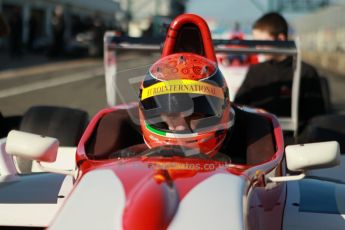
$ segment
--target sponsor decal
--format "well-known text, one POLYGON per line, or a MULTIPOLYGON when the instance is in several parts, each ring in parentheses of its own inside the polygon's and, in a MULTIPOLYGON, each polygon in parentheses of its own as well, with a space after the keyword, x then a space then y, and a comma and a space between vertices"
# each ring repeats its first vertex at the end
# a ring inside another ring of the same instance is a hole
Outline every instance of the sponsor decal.
POLYGON ((141 96, 141 101, 154 96, 166 94, 181 93, 186 93, 201 94, 213 96, 224 99, 224 94, 222 88, 203 82, 191 80, 184 79, 172 80, 168 81, 160 82, 144 89, 143 90, 141 96))

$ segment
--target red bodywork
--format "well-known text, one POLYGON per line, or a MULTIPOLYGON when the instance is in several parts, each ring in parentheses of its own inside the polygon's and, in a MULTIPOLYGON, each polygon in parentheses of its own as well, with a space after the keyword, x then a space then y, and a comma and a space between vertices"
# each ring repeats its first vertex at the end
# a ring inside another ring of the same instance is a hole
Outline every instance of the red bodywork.
MULTIPOLYGON (((232 58, 229 54, 218 53, 217 58, 218 62, 222 64, 226 67, 231 66, 231 67, 246 66, 254 65, 259 63, 257 55, 252 54, 248 55, 244 55, 240 56, 241 55, 236 55, 232 58)), ((232 34, 229 39, 232 40, 244 40, 244 34, 240 32, 237 33, 233 34, 232 34)), ((237 45, 228 45, 225 47, 234 48, 245 48, 245 46, 237 45)))
MULTIPOLYGON (((185 196, 190 191, 201 182, 213 175, 221 173, 237 175, 245 178, 247 185, 244 195, 244 199, 246 223, 251 229, 279 229, 282 223, 283 211, 286 195, 286 187, 285 183, 279 183, 266 188, 265 176, 280 176, 284 174, 285 168, 283 157, 283 142, 282 131, 275 117, 270 114, 257 111, 272 122, 274 129, 274 135, 277 149, 271 160, 258 165, 226 165, 222 162, 215 161, 176 157, 169 158, 159 157, 142 157, 122 159, 98 160, 93 160, 89 159, 85 150, 85 144, 91 136, 95 129, 97 124, 102 117, 108 113, 115 111, 120 108, 112 108, 100 111, 92 120, 85 132, 78 146, 76 160, 80 170, 78 177, 77 182, 81 180, 85 174, 92 170, 103 169, 109 169, 113 171, 121 181, 125 189, 127 202, 123 218, 123 225, 124 229, 165 229, 169 224, 177 210, 178 205, 185 196), (170 189, 170 183, 174 183, 174 190, 170 189)), ((121 110, 125 107, 120 106, 121 110)))
POLYGON ((201 34, 203 45, 204 45, 205 57, 215 62, 217 62, 212 41, 212 39, 211 34, 206 22, 200 17, 196 15, 192 14, 184 14, 179 16, 171 23, 167 34, 162 53, 162 57, 169 55, 174 53, 174 48, 176 44, 176 39, 179 32, 179 31, 183 25, 189 24, 193 24, 197 26, 198 27, 201 34))

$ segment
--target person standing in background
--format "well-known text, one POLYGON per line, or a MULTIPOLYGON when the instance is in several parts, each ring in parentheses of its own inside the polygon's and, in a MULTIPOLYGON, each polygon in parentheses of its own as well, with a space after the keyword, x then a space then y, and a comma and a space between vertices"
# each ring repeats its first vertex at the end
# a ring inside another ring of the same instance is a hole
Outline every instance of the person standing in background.
POLYGON ((102 57, 103 55, 103 39, 106 28, 103 20, 100 13, 96 13, 93 19, 92 30, 93 36, 93 40, 94 50, 92 54, 93 55, 98 57, 102 57))
POLYGON ((22 53, 22 38, 23 24, 22 19, 21 12, 20 8, 16 7, 14 7, 10 16, 9 21, 10 33, 9 37, 10 55, 12 57, 21 57, 22 53))
POLYGON ((31 14, 29 21, 29 28, 28 45, 28 49, 31 51, 33 51, 34 47, 34 45, 37 34, 38 20, 37 22, 36 16, 35 14, 31 14))
POLYGON ((52 57, 60 57, 63 55, 64 49, 64 42, 65 24, 63 10, 62 6, 56 6, 52 20, 51 25, 52 25, 53 39, 52 48, 51 46, 50 55, 52 57))
MULTIPOLYGON (((295 62, 292 56, 266 54, 261 56, 266 60, 265 61, 255 65, 250 66, 244 81, 237 93, 234 102, 238 104, 242 104, 264 109, 279 116, 285 117, 289 117, 291 114, 292 84, 293 80, 293 68, 295 62)), ((323 96, 320 79, 319 75, 314 67, 302 61, 301 66, 301 80, 299 102, 299 115, 298 113, 300 128, 302 129, 310 118, 327 112, 323 96)), ((254 38, 258 40, 284 41, 288 41, 288 24, 284 17, 278 13, 274 12, 270 12, 262 16, 254 23, 252 33, 254 38)))
POLYGON ((4 37, 8 35, 9 33, 9 27, 7 22, 1 13, 0 14, 0 37, 4 37))

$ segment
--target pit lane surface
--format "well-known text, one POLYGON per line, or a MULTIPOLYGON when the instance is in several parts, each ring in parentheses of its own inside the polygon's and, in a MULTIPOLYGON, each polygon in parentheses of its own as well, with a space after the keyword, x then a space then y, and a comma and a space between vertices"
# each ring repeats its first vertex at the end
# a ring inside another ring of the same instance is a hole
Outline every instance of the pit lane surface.
MULTIPOLYGON (((64 106, 86 110, 92 116, 107 105, 106 100, 105 83, 103 61, 102 59, 85 59, 81 60, 73 61, 73 64, 67 62, 63 63, 45 65, 9 71, 0 72, 0 110, 4 116, 21 115, 32 106, 37 105, 47 105, 64 106)), ((118 57, 119 70, 123 76, 133 76, 133 71, 125 71, 140 66, 147 66, 152 62, 148 60, 147 56, 128 54, 118 57)))
MULTIPOLYGON (((46 65, 4 72, 0 72, 0 110, 4 116, 18 115, 22 114, 29 108, 34 105, 47 105, 66 106, 74 108, 84 109, 92 116, 98 111, 107 106, 106 100, 104 70, 102 59, 85 59, 81 60, 73 61, 73 64, 67 62, 63 63, 46 65)), ((121 78, 130 78, 134 79, 141 76, 144 69, 146 69, 156 59, 151 55, 142 53, 138 54, 134 53, 129 53, 118 56, 118 70, 121 74, 121 78)), ((331 91, 331 99, 336 112, 345 112, 345 76, 333 74, 329 71, 322 69, 320 72, 329 79, 331 91)))

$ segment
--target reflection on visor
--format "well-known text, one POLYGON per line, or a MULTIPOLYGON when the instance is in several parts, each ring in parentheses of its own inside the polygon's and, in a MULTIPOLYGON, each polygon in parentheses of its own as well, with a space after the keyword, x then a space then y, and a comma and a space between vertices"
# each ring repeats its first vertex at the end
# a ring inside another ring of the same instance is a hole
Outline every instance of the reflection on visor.
POLYGON ((230 120, 226 123, 222 124, 220 121, 222 117, 214 116, 206 117, 196 114, 191 114, 193 115, 183 117, 183 114, 177 114, 174 116, 179 116, 179 118, 170 116, 170 122, 164 116, 165 114, 154 120, 148 121, 147 119, 145 122, 146 128, 152 132, 158 135, 166 137, 179 138, 185 138, 194 137, 198 136, 198 133, 206 131, 215 130, 219 130, 228 129, 233 126, 235 119, 235 112, 232 108, 230 111, 230 120), (175 118, 179 119, 183 119, 184 124, 186 129, 178 130, 169 128, 169 124, 174 121, 175 118))
POLYGON ((193 114, 202 114, 206 117, 213 116, 220 116, 223 111, 224 100, 216 97, 206 95, 190 94, 167 94, 149 98, 139 102, 146 119, 152 119, 158 117, 164 113, 171 113, 169 114, 178 113, 182 113, 186 116, 193 114))

